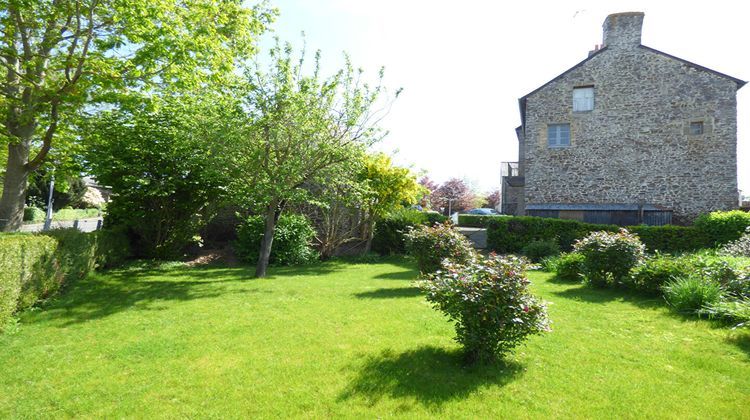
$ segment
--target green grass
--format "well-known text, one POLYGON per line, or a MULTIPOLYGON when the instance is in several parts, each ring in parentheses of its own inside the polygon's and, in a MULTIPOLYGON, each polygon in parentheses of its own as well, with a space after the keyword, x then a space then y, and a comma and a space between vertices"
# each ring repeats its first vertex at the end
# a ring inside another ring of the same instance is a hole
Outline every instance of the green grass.
POLYGON ((416 274, 413 266, 399 259, 373 264, 328 263, 315 267, 273 269, 268 279, 252 280, 251 270, 239 268, 196 268, 128 269, 91 276, 43 309, 23 313, 18 331, 0 337, 0 417, 353 417, 357 418, 437 416, 451 418, 563 417, 648 418, 750 418, 750 335, 716 327, 705 321, 687 319, 671 314, 661 301, 629 297, 614 291, 585 289, 581 286, 555 283, 547 273, 531 273, 535 291, 549 301, 554 332, 533 338, 505 363, 492 367, 463 368, 451 325, 427 304, 410 282, 416 274))
POLYGON ((95 208, 85 209, 78 209, 64 208, 60 209, 53 214, 53 220, 58 221, 67 221, 79 219, 93 218, 101 216, 101 211, 95 208))

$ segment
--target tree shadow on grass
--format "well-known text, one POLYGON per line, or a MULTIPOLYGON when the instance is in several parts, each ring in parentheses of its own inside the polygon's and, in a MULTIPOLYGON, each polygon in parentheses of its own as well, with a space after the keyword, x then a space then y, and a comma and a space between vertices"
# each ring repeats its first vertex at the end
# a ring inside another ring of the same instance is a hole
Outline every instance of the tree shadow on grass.
POLYGON ((239 269, 213 269, 185 268, 166 271, 157 269, 112 271, 104 275, 95 275, 78 282, 69 291, 45 305, 44 311, 35 313, 34 318, 59 321, 58 327, 65 327, 70 325, 103 318, 127 310, 142 310, 147 311, 164 309, 167 302, 213 298, 225 295, 259 293, 264 292, 252 283, 244 283, 238 275, 243 272, 239 269))
POLYGON ((413 280, 417 279, 418 275, 418 271, 414 269, 409 270, 392 272, 389 273, 385 273, 374 276, 375 279, 394 280, 413 280))
POLYGON ((354 379, 339 396, 339 400, 354 399, 362 399, 372 406, 385 396, 400 399, 404 398, 413 399, 426 407, 437 407, 447 402, 466 398, 478 389, 487 386, 503 386, 520 377, 523 372, 522 366, 516 362, 502 361, 492 365, 465 367, 463 361, 463 354, 459 351, 452 351, 430 346, 424 346, 419 348, 401 353, 385 351, 378 355, 369 357, 359 370, 354 379))
POLYGON ((421 292, 419 288, 413 287, 405 287, 403 288, 382 288, 371 291, 363 292, 354 294, 355 297, 362 299, 378 299, 401 298, 420 296, 421 292))
POLYGON ((592 303, 606 303, 614 301, 621 301, 631 303, 639 307, 646 308, 657 308, 665 306, 662 298, 647 295, 625 290, 596 288, 582 285, 581 286, 567 289, 562 291, 557 291, 551 292, 555 295, 567 299, 592 303))
POLYGON ((744 331, 733 334, 726 338, 727 342, 736 346, 745 353, 749 360, 750 358, 750 331, 744 331))

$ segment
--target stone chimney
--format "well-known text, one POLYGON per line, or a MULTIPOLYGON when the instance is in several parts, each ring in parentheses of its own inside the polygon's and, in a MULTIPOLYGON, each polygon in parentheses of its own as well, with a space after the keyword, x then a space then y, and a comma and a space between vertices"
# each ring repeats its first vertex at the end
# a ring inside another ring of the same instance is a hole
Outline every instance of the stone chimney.
POLYGON ((644 13, 640 12, 626 12, 608 15, 603 24, 603 45, 609 48, 634 48, 640 45, 641 41, 641 35, 644 13))

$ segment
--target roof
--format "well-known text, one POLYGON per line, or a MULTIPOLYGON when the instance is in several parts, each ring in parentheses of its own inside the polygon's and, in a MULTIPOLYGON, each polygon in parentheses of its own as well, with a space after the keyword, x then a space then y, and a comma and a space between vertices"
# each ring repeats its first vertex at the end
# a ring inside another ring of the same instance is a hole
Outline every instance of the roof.
MULTIPOLYGON (((544 204, 530 204, 526 205, 526 210, 556 210, 579 211, 640 211, 640 204, 612 203, 601 204, 591 203, 581 203, 577 204, 571 203, 546 203, 544 204)), ((642 207, 644 211, 667 211, 667 209, 649 204, 644 204, 642 207)))
MULTIPOLYGON (((520 98, 519 99, 519 106, 520 110, 522 127, 525 126, 526 103, 526 99, 530 96, 563 77, 570 72, 581 66, 607 49, 606 45, 605 47, 591 53, 588 57, 539 87, 520 98)), ((736 83, 738 90, 748 82, 742 80, 697 64, 649 47, 639 44, 639 48, 673 59, 696 69, 708 72, 728 79, 736 83)))

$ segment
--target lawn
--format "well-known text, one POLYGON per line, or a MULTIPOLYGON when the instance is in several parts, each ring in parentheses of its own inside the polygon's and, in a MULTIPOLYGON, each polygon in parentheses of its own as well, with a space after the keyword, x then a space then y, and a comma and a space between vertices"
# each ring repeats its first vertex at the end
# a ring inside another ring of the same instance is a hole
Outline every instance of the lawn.
POLYGON ((589 417, 750 418, 750 335, 717 327, 705 321, 684 319, 669 312, 657 299, 633 298, 614 291, 585 289, 581 286, 557 283, 546 273, 531 273, 534 291, 549 301, 554 332, 533 338, 505 363, 493 367, 463 368, 451 327, 440 314, 430 308, 411 283, 416 273, 410 263, 397 259, 370 264, 332 262, 311 267, 273 269, 268 279, 254 280, 251 269, 163 267, 158 269, 132 268, 93 275, 42 309, 24 313, 17 330, 0 338, 0 417, 386 417, 589 417))

